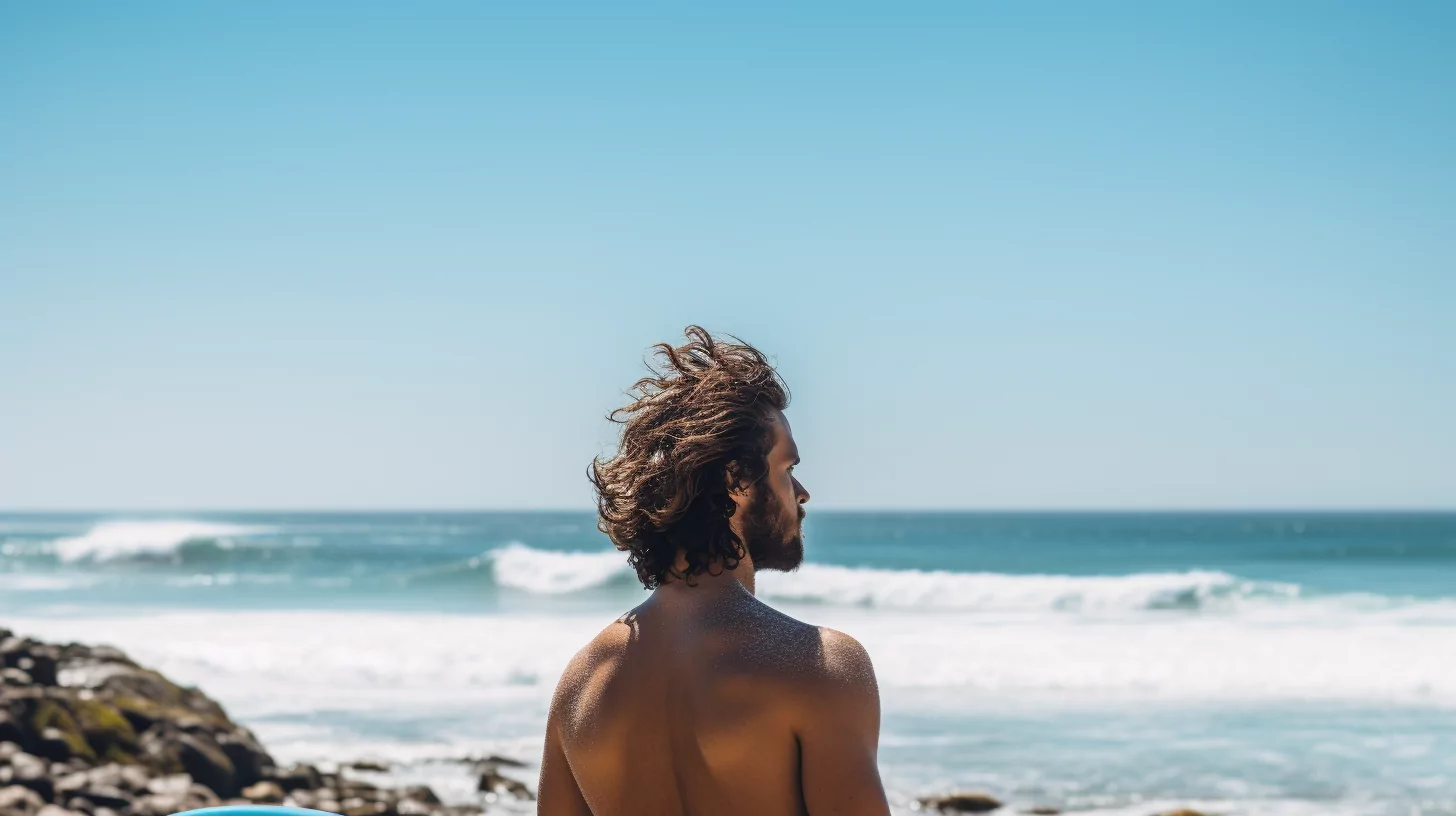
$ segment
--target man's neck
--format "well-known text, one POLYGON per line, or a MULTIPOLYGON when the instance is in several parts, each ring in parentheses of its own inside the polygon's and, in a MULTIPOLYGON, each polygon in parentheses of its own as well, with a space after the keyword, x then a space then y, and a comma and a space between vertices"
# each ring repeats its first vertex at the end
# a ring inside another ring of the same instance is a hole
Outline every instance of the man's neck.
MULTIPOLYGON (((727 592, 740 592, 746 589, 749 595, 756 595, 755 568, 751 557, 746 552, 733 570, 724 569, 721 563, 714 563, 709 570, 692 575, 690 584, 688 579, 672 578, 659 587, 657 594, 666 593, 673 596, 683 593, 696 593, 695 597, 704 599, 727 592)), ((681 571, 687 567, 686 560, 680 551, 674 567, 681 571)))

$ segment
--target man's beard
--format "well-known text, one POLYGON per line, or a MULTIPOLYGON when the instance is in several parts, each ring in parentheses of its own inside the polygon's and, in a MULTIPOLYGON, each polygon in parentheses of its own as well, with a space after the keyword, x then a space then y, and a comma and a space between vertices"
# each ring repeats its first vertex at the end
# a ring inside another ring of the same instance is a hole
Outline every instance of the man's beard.
MULTIPOLYGON (((799 522, 786 523, 782 507, 772 490, 762 484, 756 487, 757 494, 750 505, 742 526, 744 544, 754 564, 755 570, 793 571, 801 565, 804 557, 802 537, 799 522)), ((802 509, 797 518, 802 520, 802 509)))

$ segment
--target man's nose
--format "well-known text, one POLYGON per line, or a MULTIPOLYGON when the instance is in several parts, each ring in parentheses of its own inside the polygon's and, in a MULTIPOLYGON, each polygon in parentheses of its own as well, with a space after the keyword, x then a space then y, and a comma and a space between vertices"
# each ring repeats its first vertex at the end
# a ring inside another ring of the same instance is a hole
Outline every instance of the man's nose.
POLYGON ((796 478, 794 482, 798 504, 803 504, 808 502, 810 498, 810 494, 806 489, 796 478))

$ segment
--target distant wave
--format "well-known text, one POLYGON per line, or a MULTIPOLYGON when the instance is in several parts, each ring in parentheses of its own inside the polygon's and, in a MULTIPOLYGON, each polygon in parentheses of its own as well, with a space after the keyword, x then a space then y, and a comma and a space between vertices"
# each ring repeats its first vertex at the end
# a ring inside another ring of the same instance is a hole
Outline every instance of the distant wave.
POLYGON ((62 562, 93 561, 97 562, 140 557, 159 557, 173 555, 186 543, 194 541, 213 541, 223 548, 231 546, 231 538, 267 532, 266 528, 185 520, 159 520, 155 521, 112 521, 98 524, 83 535, 58 539, 52 543, 52 548, 62 562))
MULTIPOLYGON (((757 576, 757 591, 763 597, 782 601, 842 606, 1004 612, 1104 612, 1171 609, 1198 609, 1254 598, 1277 600, 1298 598, 1301 589, 1293 584, 1248 581, 1224 572, 1204 571, 1103 576, 1025 575, 861 568, 806 563, 794 573, 761 572, 757 576)), ((537 594, 568 594, 628 581, 631 576, 624 554, 617 552, 563 552, 539 550, 517 542, 473 558, 471 567, 490 565, 496 584, 537 594)))
POLYGON ((1046 611, 1095 612, 1171 609, 1199 609, 1225 601, 1252 598, 1292 599, 1299 596, 1298 585, 1247 581, 1223 572, 1149 573, 1117 576, 1015 575, 1010 574, 856 568, 806 563, 795 573, 762 573, 756 577, 760 594, 779 600, 883 608, 918 608, 996 612, 1046 611))
POLYGON ((614 551, 587 553, 538 550, 514 541, 507 546, 490 551, 483 558, 490 563, 496 584, 538 594, 564 594, 602 586, 621 580, 629 574, 625 553, 614 551))

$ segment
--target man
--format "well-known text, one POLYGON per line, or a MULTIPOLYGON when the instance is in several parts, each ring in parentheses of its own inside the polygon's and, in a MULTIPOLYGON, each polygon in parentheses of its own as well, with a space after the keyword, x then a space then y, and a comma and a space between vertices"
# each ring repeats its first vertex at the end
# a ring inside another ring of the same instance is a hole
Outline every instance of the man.
POLYGON ((539 791, 539 813, 614 816, 832 814, 885 816, 889 812, 876 764, 880 706, 873 668, 862 646, 848 635, 792 619, 754 598, 756 570, 795 570, 803 560, 801 525, 808 493, 792 473, 800 457, 784 412, 788 391, 765 357, 749 345, 717 341, 701 327, 691 326, 685 346, 657 345, 662 369, 635 384, 632 403, 610 417, 624 426, 618 454, 590 468, 598 496, 599 526, 627 556, 652 597, 608 626, 572 660, 557 686, 548 720, 539 791))

